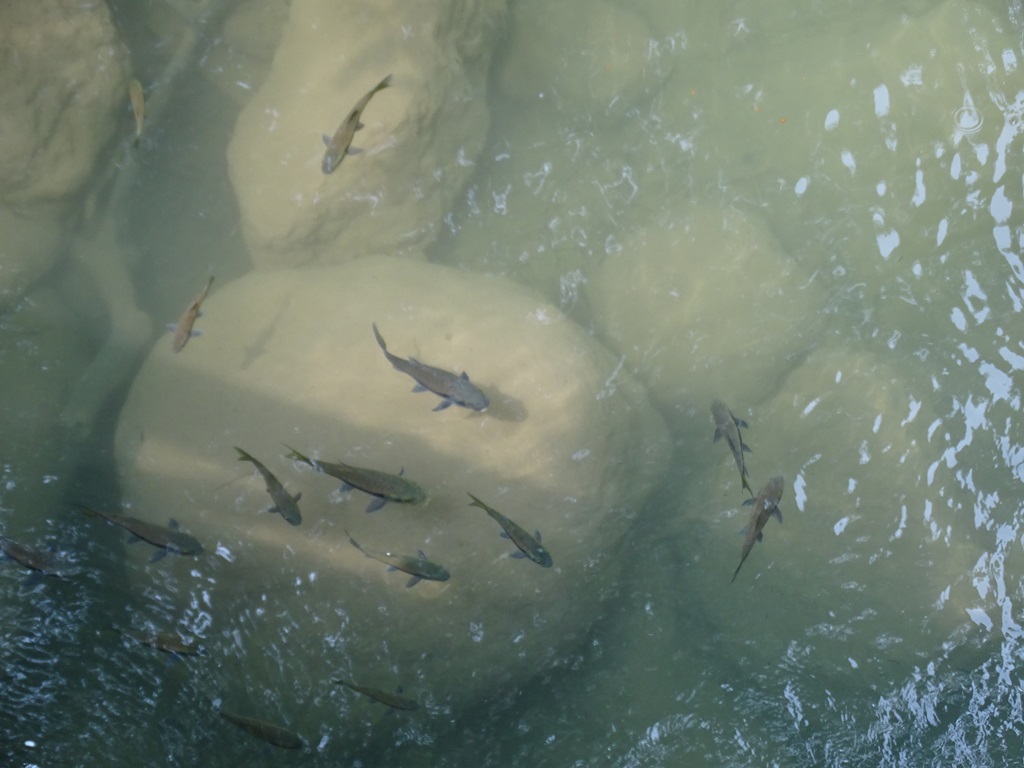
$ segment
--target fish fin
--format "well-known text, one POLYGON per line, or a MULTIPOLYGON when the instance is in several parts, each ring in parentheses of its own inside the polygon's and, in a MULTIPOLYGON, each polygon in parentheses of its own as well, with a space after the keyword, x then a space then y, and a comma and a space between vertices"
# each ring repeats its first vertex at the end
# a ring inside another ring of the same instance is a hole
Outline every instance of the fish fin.
POLYGON ((510 540, 510 537, 507 532, 503 531, 498 535, 501 537, 510 540))
POLYGON ((177 323, 165 323, 165 330, 172 333, 176 332, 177 328, 177 323))
POLYGON ((524 559, 527 557, 526 554, 520 551, 515 551, 517 552, 510 553, 509 557, 515 559, 524 559))
POLYGON ((752 449, 747 445, 741 442, 740 446, 742 451, 748 453, 752 452, 752 449))
POLYGON ((465 381, 469 382, 470 380, 468 374, 464 371, 460 374, 459 378, 465 381))
POLYGON ((153 563, 162 560, 167 554, 168 550, 163 548, 156 551, 151 558, 149 562, 153 563))
POLYGON ((757 536, 757 541, 759 542, 763 541, 763 532, 759 532, 757 536))
POLYGON ((173 518, 169 518, 169 523, 168 527, 172 530, 176 531, 180 528, 179 524, 177 520, 173 518))
POLYGON ((411 391, 416 393, 428 391, 426 387, 418 383, 414 385, 411 391))
POLYGON ((746 536, 749 530, 749 526, 744 526, 738 533, 738 535, 746 536))
POLYGON ((783 520, 781 512, 777 505, 771 514, 776 517, 780 524, 782 524, 783 520))
POLYGON ((541 534, 538 528, 537 530, 536 528, 534 536, 538 543, 541 541, 541 534))
POLYGON ((367 513, 371 513, 375 512, 379 510, 386 504, 387 500, 379 497, 375 497, 368 505, 365 511, 367 513))
POLYGON ((134 534, 129 533, 126 538, 125 543, 131 545, 143 540, 134 534))
POLYGON ((422 550, 418 550, 418 553, 419 559, 424 561, 427 559, 425 554, 422 550))
POLYGON ((432 410, 436 412, 444 410, 451 406, 454 402, 449 398, 443 398, 441 402, 434 408, 432 410))
POLYGON ((326 135, 327 134, 322 134, 322 138, 324 145, 329 147, 330 146, 331 138, 326 135))
POLYGON ((404 475, 404 467, 405 466, 401 467, 399 472, 398 475, 400 477, 404 475))
POLYGON ((346 493, 353 490, 355 488, 351 484, 345 481, 342 481, 338 491, 341 493, 346 493))
POLYGON ((421 579, 421 577, 417 575, 413 575, 406 583, 406 588, 410 588, 415 586, 421 579))
MULTIPOLYGON (((753 504, 755 500, 754 498, 749 498, 742 502, 743 507, 744 506, 748 506, 753 504)), ((743 478, 744 480, 745 482, 745 478, 743 478)))
POLYGON ((365 127, 365 124, 361 121, 357 121, 357 124, 355 130, 360 130, 365 127))
POLYGON ((203 335, 203 331, 198 329, 192 329, 190 332, 189 336, 190 338, 194 338, 203 335))
POLYGON ((300 500, 302 496, 302 492, 298 492, 292 496, 292 500, 296 502, 300 500))
POLYGON ((360 148, 350 146, 346 151, 346 155, 354 155, 362 153, 364 150, 360 148))
POLYGON ((750 427, 745 420, 734 417, 733 418, 735 425, 738 427, 746 429, 750 427))
POLYGON ((391 572, 398 570, 395 566, 391 565, 386 565, 386 571, 390 573, 391 572))
POLYGON ((720 429, 716 427, 713 438, 713 442, 716 443, 723 437, 722 433, 720 429))

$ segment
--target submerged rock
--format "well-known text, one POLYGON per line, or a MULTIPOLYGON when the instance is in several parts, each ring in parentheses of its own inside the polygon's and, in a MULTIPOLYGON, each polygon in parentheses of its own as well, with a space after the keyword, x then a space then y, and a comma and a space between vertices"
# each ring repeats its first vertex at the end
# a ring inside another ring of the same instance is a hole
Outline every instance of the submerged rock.
POLYGON ((65 246, 69 201, 85 185, 101 151, 116 131, 119 104, 127 104, 126 52, 117 37, 105 3, 75 4, 51 0, 11 0, 0 5, 0 162, 0 313, 9 307, 54 266, 65 246))
POLYGON ((412 256, 433 240, 445 214, 472 171, 489 126, 489 114, 483 98, 488 65, 505 4, 500 0, 410 6, 399 2, 338 3, 333 0, 295 0, 269 75, 240 116, 228 150, 231 177, 238 200, 246 238, 256 267, 336 263, 360 255, 401 250, 412 256), (362 95, 390 73, 394 85, 377 95, 367 107, 353 145, 365 151, 346 159, 331 175, 322 174, 323 135, 331 136, 362 95))
POLYGON ((675 222, 641 230, 623 244, 621 252, 610 255, 586 288, 602 337, 623 355, 628 368, 646 384, 663 412, 684 421, 693 413, 706 414, 712 398, 721 398, 739 411, 772 395, 799 358, 817 341, 820 331, 817 314, 824 301, 822 291, 798 263, 784 254, 765 226, 752 215, 708 205, 675 222))
POLYGON ((273 688, 286 711, 305 717, 305 728, 337 728, 347 702, 357 720, 370 713, 328 680, 340 675, 386 691, 400 686, 428 712, 453 711, 482 699, 506 696, 581 642, 630 557, 615 549, 666 467, 669 449, 666 430, 641 389, 607 352, 556 310, 508 283, 421 262, 375 257, 337 267, 257 272, 210 294, 197 327, 205 332, 177 356, 162 338, 141 369, 121 414, 116 441, 121 484, 133 515, 163 523, 172 515, 214 555, 202 561, 177 557, 151 567, 132 547, 137 583, 174 596, 187 617, 210 624, 204 638, 210 672, 251 697, 273 688), (285 459, 286 443, 311 457, 404 474, 426 491, 427 501, 413 506, 393 503, 368 516, 366 493, 338 494, 338 481, 285 459), (391 352, 455 372, 466 371, 491 400, 483 413, 454 406, 436 413, 437 395, 411 392, 414 381, 389 365, 372 335, 375 321, 391 352), (405 586, 408 576, 388 570, 350 545, 346 530, 365 547, 414 556, 419 549, 452 574, 448 581, 405 586), (469 507, 469 491, 532 533, 538 529, 555 565, 549 569, 508 555, 516 549, 484 511, 469 507), (236 461, 236 445, 264 462, 291 494, 301 492, 302 524, 296 528, 263 511, 271 504, 263 479, 236 461))

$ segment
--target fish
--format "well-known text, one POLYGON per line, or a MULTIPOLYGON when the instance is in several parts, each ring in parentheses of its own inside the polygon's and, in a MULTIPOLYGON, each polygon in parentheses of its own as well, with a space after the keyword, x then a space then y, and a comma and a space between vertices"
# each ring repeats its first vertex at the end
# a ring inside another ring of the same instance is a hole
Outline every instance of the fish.
POLYGON ((197 556, 203 552, 201 544, 192 536, 179 530, 178 522, 170 518, 168 527, 161 526, 132 517, 111 512, 105 512, 82 506, 82 511, 89 516, 97 516, 128 531, 133 537, 130 542, 142 540, 160 549, 151 557, 151 563, 160 560, 169 552, 177 554, 197 556))
POLYGON ((26 586, 32 585, 44 576, 53 576, 64 579, 64 575, 57 569, 54 558, 48 553, 31 548, 5 536, 0 536, 0 550, 8 557, 33 572, 25 581, 26 586))
POLYGON ((357 684, 353 681, 337 678, 332 681, 336 684, 342 685, 350 689, 367 696, 390 707, 401 710, 408 711, 413 711, 419 708, 418 703, 413 699, 396 694, 392 694, 378 689, 357 684))
POLYGON ((385 342, 374 323, 372 327, 377 342, 387 359, 395 369, 408 375, 418 383, 413 387, 413 392, 430 391, 443 399, 433 410, 438 411, 444 410, 453 404, 481 412, 487 410, 490 404, 486 395, 470 381, 469 376, 464 372, 459 376, 448 371, 424 364, 413 358, 404 359, 388 352, 385 342))
POLYGON ((748 482, 748 474, 744 459, 743 452, 750 452, 750 448, 743 443, 739 428, 748 428, 748 424, 743 420, 736 418, 722 401, 716 399, 711 402, 711 410, 715 424, 714 443, 724 437, 729 446, 741 475, 741 481, 744 488, 753 496, 755 496, 748 482))
POLYGON ((138 145, 143 131, 143 127, 146 114, 146 107, 144 94, 142 86, 138 80, 133 78, 129 81, 128 88, 129 96, 136 127, 136 132, 134 144, 138 145))
POLYGON ((200 314, 201 306, 207 296, 214 279, 211 275, 202 291, 186 307, 175 326, 172 344, 173 351, 176 353, 181 351, 192 337, 200 334, 192 329, 195 321, 200 314))
POLYGON ((330 174, 338 167, 346 155, 359 153, 359 150, 351 146, 356 131, 364 127, 360 121, 362 113, 372 97, 379 91, 391 85, 392 75, 389 74, 375 86, 364 95, 341 123, 332 138, 323 134, 323 141, 326 147, 321 167, 324 174, 330 174))
POLYGON ((300 525, 302 521, 300 512, 297 503, 301 496, 301 492, 290 496, 284 487, 268 468, 244 450, 236 446, 235 450, 239 453, 239 461, 247 461, 252 463, 263 477, 268 492, 274 504, 268 511, 278 513, 290 524, 294 526, 300 525))
POLYGON ((774 476, 759 491, 756 498, 747 500, 744 505, 753 505, 750 521, 744 530, 745 538, 742 549, 741 560, 734 573, 731 583, 735 581, 740 569, 750 553, 755 542, 763 540, 763 529, 770 517, 775 516, 781 524, 782 517, 778 504, 783 492, 784 480, 782 476, 774 476))
POLYGON ((317 471, 342 480, 342 490, 354 488, 376 497, 365 510, 369 513, 377 511, 388 501, 410 504, 416 504, 425 500, 426 494, 418 484, 403 477, 404 468, 396 475, 380 471, 357 467, 340 462, 332 463, 312 459, 286 445, 290 452, 288 458, 305 463, 317 471))
POLYGON ((427 559, 426 555, 420 550, 417 556, 397 555, 390 552, 367 549, 362 546, 345 530, 351 544, 367 557, 388 565, 391 569, 401 571, 412 576, 405 586, 413 587, 422 579, 437 581, 447 581, 450 577, 449 572, 443 567, 427 559))
POLYGON ((302 749, 305 745, 304 741, 295 733, 270 722, 234 713, 224 709, 216 703, 215 708, 219 716, 250 734, 272 745, 288 749, 302 749))
POLYGON ((533 537, 515 523, 483 502, 478 498, 467 492, 472 500, 470 506, 479 507, 488 513, 504 530, 503 536, 510 539, 520 551, 509 555, 514 558, 528 558, 545 568, 552 566, 553 562, 551 556, 541 544, 541 535, 538 529, 533 537))
POLYGON ((138 643, 162 652, 179 656, 185 656, 198 655, 201 651, 199 644, 193 640, 189 642, 176 633, 145 631, 130 629, 124 629, 116 626, 112 628, 122 635, 138 643))

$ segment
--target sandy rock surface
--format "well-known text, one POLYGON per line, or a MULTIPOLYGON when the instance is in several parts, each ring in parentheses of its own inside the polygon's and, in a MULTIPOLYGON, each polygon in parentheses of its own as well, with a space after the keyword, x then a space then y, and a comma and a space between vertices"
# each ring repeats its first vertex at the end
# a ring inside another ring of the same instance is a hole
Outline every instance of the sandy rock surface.
POLYGON ((65 201, 81 189, 92 170, 100 152, 116 130, 119 106, 127 107, 126 54, 117 37, 105 4, 81 4, 49 0, 13 0, 0 4, 0 132, 0 313, 10 306, 56 263, 64 242, 65 201))
POLYGON ((331 674, 344 674, 392 691, 399 684, 433 710, 508 693, 578 643, 600 610, 601 594, 614 589, 621 560, 611 553, 666 468, 669 448, 666 430, 641 390, 606 351, 552 308, 508 283, 415 261, 376 257, 332 268, 257 272, 212 293, 197 326, 205 331, 176 356, 167 337, 159 342, 139 373, 120 418, 116 450, 125 500, 138 515, 163 524, 170 515, 205 544, 209 555, 146 564, 150 551, 128 548, 138 583, 177 597, 184 619, 204 627, 212 674, 240 673, 221 682, 234 695, 281 689, 283 712, 307 712, 309 728, 322 716, 336 723, 340 703, 353 700, 324 681, 331 674), (338 482, 286 460, 284 442, 311 456, 404 474, 424 487, 429 499, 416 507, 390 503, 372 515, 363 512, 371 498, 364 493, 338 494, 338 482), (490 397, 491 407, 482 413, 456 407, 435 413, 436 395, 411 392, 412 380, 389 365, 371 334, 375 320, 392 353, 469 375, 490 397), (551 569, 507 556, 515 549, 485 512, 468 506, 470 491, 531 532, 539 529, 555 563, 551 569), (407 578, 352 548, 345 530, 366 547, 415 555, 419 549, 452 572, 450 581, 405 586, 407 578), (265 463, 291 493, 301 492, 302 525, 295 527, 265 511, 271 500, 249 464, 239 464, 234 448, 239 445, 265 463))
POLYGON ((229 147, 230 171, 254 265, 259 268, 318 263, 328 264, 375 252, 416 254, 435 237, 443 217, 472 171, 490 122, 484 96, 486 77, 504 6, 499 0, 462 4, 413 4, 393 2, 338 3, 331 0, 295 0, 269 76, 240 116, 229 147), (350 156, 330 175, 322 173, 323 135, 332 136, 360 98, 390 73, 394 85, 378 93, 367 106, 353 145, 364 152, 350 156))
POLYGON ((603 339, 624 357, 627 370, 635 373, 647 386, 655 402, 674 423, 696 413, 705 414, 712 399, 718 396, 738 411, 773 395, 784 377, 819 337, 818 312, 824 301, 822 291, 802 268, 782 252, 765 225, 753 215, 708 205, 670 223, 639 231, 623 243, 622 252, 609 256, 586 289, 603 339), (781 313, 772 305, 784 301, 789 309, 781 313))

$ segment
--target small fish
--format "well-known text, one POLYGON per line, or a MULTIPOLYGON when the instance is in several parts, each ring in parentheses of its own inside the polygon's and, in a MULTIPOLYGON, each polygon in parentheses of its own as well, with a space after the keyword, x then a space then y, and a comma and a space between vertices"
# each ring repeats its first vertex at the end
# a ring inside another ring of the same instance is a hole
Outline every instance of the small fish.
POLYGON ((479 411, 485 411, 489 406, 489 401, 486 395, 471 382, 467 374, 456 375, 448 371, 424 364, 414 358, 404 359, 390 353, 374 322, 373 331, 378 344, 393 367, 413 378, 417 383, 413 392, 430 391, 440 396, 443 401, 432 410, 437 411, 445 409, 453 404, 479 411))
POLYGON ((392 569, 401 571, 412 576, 405 586, 410 587, 414 586, 422 579, 446 582, 450 577, 449 572, 443 567, 428 560, 423 552, 419 551, 417 556, 397 555, 390 552, 373 550, 362 547, 346 530, 345 532, 353 546, 366 556, 387 565, 392 569))
POLYGON ((711 410, 715 424, 714 443, 724 436, 729 446, 741 475, 741 481, 744 488, 754 497, 754 494, 748 483, 748 474, 744 459, 743 452, 750 452, 750 448, 743 443, 739 428, 748 428, 748 424, 744 421, 735 417, 726 405, 716 398, 711 405, 711 410))
POLYGON ((744 504, 753 506, 750 521, 744 530, 745 535, 740 562, 735 571, 731 583, 735 581, 740 569, 750 553, 755 542, 763 540, 763 529, 770 517, 775 516, 781 524, 782 517, 778 504, 783 492, 784 480, 782 476, 774 476, 760 490, 755 499, 748 499, 744 504))
POLYGON ((211 274, 204 288, 190 303, 185 309, 179 319, 174 329, 172 347, 175 353, 180 352, 192 337, 200 334, 192 329, 195 321, 200 314, 201 306, 207 296, 214 278, 211 274))
POLYGON ((136 133, 134 143, 138 145, 142 134, 146 113, 146 107, 144 94, 142 86, 138 80, 133 78, 129 81, 128 88, 131 105, 135 121, 136 129, 136 133))
POLYGON ((518 548, 521 552, 512 553, 511 557, 516 558, 527 557, 543 567, 551 567, 553 563, 551 556, 540 543, 541 535, 538 530, 533 537, 519 526, 471 494, 468 494, 472 500, 470 506, 479 507, 488 513, 504 530, 503 536, 510 539, 518 548))
POLYGON ((54 557, 49 554, 21 544, 5 536, 0 536, 0 549, 4 554, 24 567, 34 572, 26 581, 26 585, 34 584, 43 576, 47 575, 61 578, 65 578, 56 566, 54 557))
POLYGON ((237 714, 226 710, 215 704, 215 709, 220 716, 250 734, 272 745, 288 749, 301 749, 305 746, 303 740, 296 734, 282 727, 266 721, 237 714))
POLYGON ((131 541, 143 540, 161 549, 151 559, 151 563, 160 560, 169 552, 182 555, 200 555, 203 551, 201 544, 191 535, 181 532, 177 522, 171 518, 168 528, 143 521, 133 517, 96 510, 82 506, 82 511, 89 516, 97 516, 128 531, 134 537, 131 541))
POLYGON ((362 113, 372 97, 379 91, 391 85, 392 76, 388 75, 360 99, 348 115, 339 126, 333 137, 323 136, 323 141, 326 147, 326 151, 322 161, 322 170, 324 174, 331 174, 341 162, 347 154, 355 154, 361 151, 351 146, 356 131, 364 127, 360 121, 362 113))
POLYGON ((342 481, 344 490, 355 488, 376 497, 367 508, 366 512, 374 512, 381 508, 388 501, 411 504, 421 503, 427 497, 419 485, 402 477, 404 469, 397 475, 370 469, 356 467, 339 462, 335 463, 313 460, 287 445, 290 451, 288 458, 305 463, 314 469, 342 481))
POLYGON ((285 488, 269 469, 256 459, 242 449, 236 446, 235 450, 239 453, 239 461, 247 461, 252 463, 263 477, 268 492, 274 504, 268 511, 279 513, 290 525, 297 526, 301 524, 301 514, 297 504, 301 496, 301 492, 294 495, 289 495, 285 488))
POLYGON ((197 642, 186 640, 176 633, 171 633, 125 629, 114 627, 112 628, 124 636, 138 643, 162 652, 179 656, 197 655, 201 652, 201 648, 197 642))
POLYGON ((391 694, 381 690, 370 687, 360 685, 348 680, 340 678, 332 680, 334 683, 342 685, 371 698, 390 707, 401 710, 410 711, 418 710, 419 706, 415 700, 396 694, 391 694))

